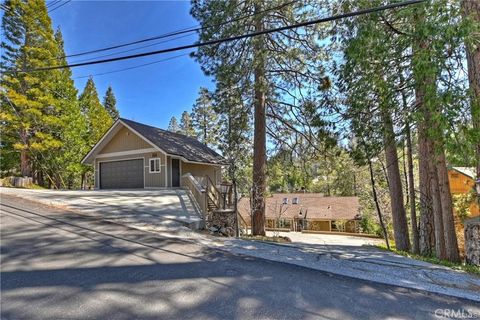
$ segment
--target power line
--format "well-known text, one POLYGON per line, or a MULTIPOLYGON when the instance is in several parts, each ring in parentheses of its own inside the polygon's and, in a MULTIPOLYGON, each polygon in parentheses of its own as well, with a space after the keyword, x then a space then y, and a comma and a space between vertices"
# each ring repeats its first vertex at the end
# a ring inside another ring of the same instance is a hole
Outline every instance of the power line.
POLYGON ((56 5, 62 1, 63 0, 54 0, 52 1, 48 4, 45 6, 48 8, 52 7, 56 5))
POLYGON ((58 6, 54 8, 49 10, 48 13, 50 13, 56 10, 72 1, 73 0, 68 0, 58 6))
POLYGON ((124 56, 100 60, 56 66, 52 66, 28 70, 22 70, 10 71, 13 72, 30 72, 51 70, 77 67, 82 66, 98 64, 124 60, 160 54, 207 46, 227 42, 249 38, 261 35, 273 33, 312 25, 336 20, 351 17, 392 9, 425 2, 427 0, 410 0, 404 2, 381 6, 333 16, 308 21, 286 26, 254 32, 227 38, 207 41, 199 43, 181 46, 159 50, 124 56))
POLYGON ((107 51, 123 47, 146 42, 156 40, 181 34, 194 32, 214 27, 218 27, 224 25, 251 17, 260 14, 270 11, 279 9, 292 4, 299 0, 294 0, 275 7, 269 8, 259 12, 248 15, 243 16, 220 23, 211 25, 208 25, 203 27, 197 26, 181 29, 163 34, 156 36, 135 41, 121 44, 98 49, 87 51, 82 52, 74 54, 66 55, 61 58, 67 58, 72 57, 105 51, 107 51))
POLYGON ((184 53, 186 54, 182 54, 170 57, 165 59, 154 61, 152 62, 139 65, 111 71, 89 75, 75 77, 72 79, 78 79, 91 77, 96 76, 100 76, 115 73, 121 72, 146 66, 155 64, 168 61, 171 60, 181 57, 189 55, 191 53, 184 53))
MULTIPOLYGON (((120 53, 122 53, 134 51, 144 48, 155 46, 164 43, 171 41, 172 41, 191 36, 194 34, 188 34, 186 35, 180 36, 165 40, 151 44, 142 46, 135 48, 124 50, 109 54, 102 55, 91 58, 84 59, 76 61, 74 61, 74 63, 88 61, 95 59, 106 57, 119 54, 120 53)), ((54 60, 56 59, 51 59, 54 60)))

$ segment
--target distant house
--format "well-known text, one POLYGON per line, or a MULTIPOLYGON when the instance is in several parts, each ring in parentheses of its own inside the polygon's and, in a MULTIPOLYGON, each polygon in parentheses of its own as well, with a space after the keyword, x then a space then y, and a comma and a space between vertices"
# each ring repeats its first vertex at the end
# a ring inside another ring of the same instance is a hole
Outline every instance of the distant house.
MULTIPOLYGON (((467 194, 472 192, 475 187, 475 168, 465 167, 451 167, 448 172, 449 182, 450 186, 450 190, 453 195, 467 194)), ((470 205, 470 217, 480 216, 480 212, 479 207, 475 200, 470 205)))
POLYGON ((217 185, 221 180, 221 168, 225 160, 216 152, 194 138, 160 129, 155 127, 120 118, 112 126, 84 158, 81 163, 93 165, 95 181, 94 186, 98 189, 149 188, 182 187, 182 175, 189 173, 196 177, 208 177, 217 185))
MULTIPOLYGON (((266 229, 287 229, 291 231, 312 231, 335 232, 347 232, 354 233, 359 232, 360 208, 358 197, 326 197, 322 194, 314 193, 276 193, 271 196, 266 198, 266 229)), ((238 207, 239 212, 246 222, 250 224, 250 199, 246 198, 242 198, 239 202, 238 207)))

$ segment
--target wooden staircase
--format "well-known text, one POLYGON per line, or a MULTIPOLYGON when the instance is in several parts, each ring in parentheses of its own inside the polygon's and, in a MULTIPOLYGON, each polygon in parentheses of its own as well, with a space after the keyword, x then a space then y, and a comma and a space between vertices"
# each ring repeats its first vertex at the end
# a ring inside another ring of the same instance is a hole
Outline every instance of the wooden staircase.
MULTIPOLYGON (((205 176, 205 178, 197 179, 189 174, 182 177, 182 185, 191 191, 201 210, 205 218, 214 212, 234 212, 233 188, 230 188, 229 192, 225 197, 225 201, 222 194, 215 184, 210 178, 209 176, 205 176), (202 180, 200 184, 198 180, 202 180)), ((238 223, 239 235, 243 235, 248 234, 249 226, 248 224, 237 210, 236 215, 238 223)))

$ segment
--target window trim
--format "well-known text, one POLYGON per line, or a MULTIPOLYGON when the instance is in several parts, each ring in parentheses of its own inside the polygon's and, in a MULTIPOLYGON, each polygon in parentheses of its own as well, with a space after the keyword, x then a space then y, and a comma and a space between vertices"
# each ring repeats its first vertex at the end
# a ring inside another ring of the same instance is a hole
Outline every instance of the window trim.
POLYGON ((149 158, 149 173, 161 173, 161 159, 158 157, 154 157, 156 158, 149 158), (155 161, 158 160, 158 171, 152 171, 152 161, 154 161, 154 165, 153 166, 155 170, 155 161))

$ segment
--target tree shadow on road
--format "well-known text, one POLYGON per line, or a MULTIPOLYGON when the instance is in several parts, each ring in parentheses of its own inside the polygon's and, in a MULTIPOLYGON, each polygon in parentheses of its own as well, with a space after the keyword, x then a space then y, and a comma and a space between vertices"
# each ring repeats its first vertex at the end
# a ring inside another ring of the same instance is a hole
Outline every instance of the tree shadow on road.
POLYGON ((101 319, 177 319, 194 318, 223 319, 292 319, 315 318, 331 319, 408 318, 434 318, 434 309, 468 307, 470 303, 440 296, 432 297, 416 291, 380 285, 291 265, 229 254, 177 239, 163 238, 150 233, 85 217, 66 214, 52 219, 45 215, 7 209, 2 216, 1 248, 2 260, 1 287, 2 291, 1 308, 1 319, 27 318, 32 319, 90 318, 101 319))

